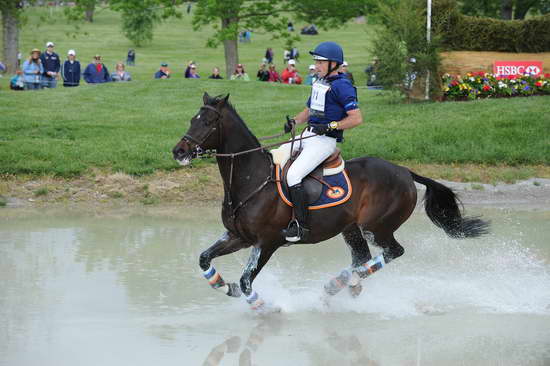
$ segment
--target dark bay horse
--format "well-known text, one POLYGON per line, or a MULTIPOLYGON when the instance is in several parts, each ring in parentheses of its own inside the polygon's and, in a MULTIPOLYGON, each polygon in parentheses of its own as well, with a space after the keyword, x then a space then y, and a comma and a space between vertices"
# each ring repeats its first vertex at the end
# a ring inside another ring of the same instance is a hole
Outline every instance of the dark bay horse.
MULTIPOLYGON (((253 281, 276 250, 287 243, 281 231, 287 226, 292 214, 291 208, 280 199, 275 182, 273 161, 270 153, 260 147, 259 141, 248 128, 228 101, 229 95, 225 97, 210 97, 206 92, 203 98, 204 104, 192 119, 190 127, 185 135, 173 149, 173 156, 182 165, 186 165, 207 150, 214 150, 224 186, 224 199, 222 209, 222 221, 227 230, 222 237, 200 255, 200 266, 212 287, 234 297, 239 297, 243 292, 253 309, 263 308, 264 303, 252 288, 253 281), (238 285, 224 281, 211 264, 212 259, 249 247, 253 248, 238 285)), ((312 231, 306 244, 320 243, 341 233, 351 252, 352 263, 350 268, 343 271, 325 286, 326 293, 332 296, 347 285, 355 296, 361 291, 361 279, 367 277, 404 253, 404 248, 395 240, 394 233, 411 215, 417 203, 417 192, 414 181, 426 186, 425 209, 431 221, 453 238, 472 238, 487 233, 489 224, 481 219, 462 216, 458 200, 452 190, 433 180, 416 174, 408 169, 378 158, 362 157, 346 161, 345 166, 353 187, 351 198, 344 204, 310 212, 309 225, 312 231), (368 243, 382 247, 382 254, 372 259, 368 243)))

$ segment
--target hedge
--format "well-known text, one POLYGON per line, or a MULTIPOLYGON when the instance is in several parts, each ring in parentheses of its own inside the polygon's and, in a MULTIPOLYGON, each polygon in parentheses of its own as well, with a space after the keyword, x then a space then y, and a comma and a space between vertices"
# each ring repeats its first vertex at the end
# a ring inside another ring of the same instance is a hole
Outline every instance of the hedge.
POLYGON ((502 20, 490 18, 467 16, 460 13, 455 0, 436 0, 433 5, 433 28, 435 33, 441 37, 442 46, 445 50, 517 52, 550 52, 550 14, 523 20, 502 20))

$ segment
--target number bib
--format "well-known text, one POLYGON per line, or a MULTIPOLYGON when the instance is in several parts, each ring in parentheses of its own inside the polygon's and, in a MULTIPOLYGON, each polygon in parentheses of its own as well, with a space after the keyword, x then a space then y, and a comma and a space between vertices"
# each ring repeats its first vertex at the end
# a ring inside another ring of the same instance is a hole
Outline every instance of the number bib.
POLYGON ((326 93, 330 90, 330 86, 318 81, 312 85, 312 90, 310 103, 310 107, 312 110, 324 113, 325 109, 325 105, 326 93))

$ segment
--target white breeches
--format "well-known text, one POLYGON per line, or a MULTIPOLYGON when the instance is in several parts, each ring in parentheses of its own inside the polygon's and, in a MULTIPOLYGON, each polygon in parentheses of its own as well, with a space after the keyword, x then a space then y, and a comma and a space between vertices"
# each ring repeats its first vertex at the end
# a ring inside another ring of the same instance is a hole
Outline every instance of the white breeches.
MULTIPOLYGON (((301 141, 303 149, 299 156, 289 169, 287 173, 287 182, 289 187, 293 186, 297 184, 335 151, 336 147, 336 138, 326 136, 322 135, 318 135, 301 141)), ((296 141, 293 146, 294 152, 300 148, 300 141, 296 141)), ((314 133, 306 130, 303 134, 303 137, 315 135, 314 133)), ((291 143, 283 145, 290 150, 291 143)))

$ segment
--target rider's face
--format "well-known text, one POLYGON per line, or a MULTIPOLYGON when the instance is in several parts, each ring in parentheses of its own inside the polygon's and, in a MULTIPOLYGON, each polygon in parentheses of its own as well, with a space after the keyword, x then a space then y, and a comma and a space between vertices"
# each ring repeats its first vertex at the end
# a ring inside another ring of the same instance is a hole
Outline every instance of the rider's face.
POLYGON ((315 64, 316 70, 320 75, 326 75, 326 74, 328 71, 328 61, 324 60, 315 60, 315 64))

